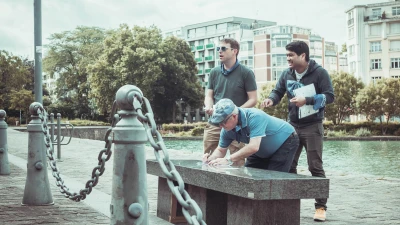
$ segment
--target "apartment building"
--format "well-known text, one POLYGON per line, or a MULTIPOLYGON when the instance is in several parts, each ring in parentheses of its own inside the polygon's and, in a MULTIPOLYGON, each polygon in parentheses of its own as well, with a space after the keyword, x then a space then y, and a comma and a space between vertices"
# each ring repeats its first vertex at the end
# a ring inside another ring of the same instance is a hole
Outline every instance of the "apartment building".
POLYGON ((375 80, 385 78, 400 78, 400 0, 392 0, 387 2, 364 5, 356 5, 346 11, 347 24, 347 49, 348 71, 367 84, 375 80))
MULTIPOLYGON (((313 59, 322 66, 329 65, 329 67, 337 67, 337 47, 332 49, 332 51, 328 51, 330 57, 334 57, 333 65, 329 64, 332 62, 326 60, 325 41, 323 37, 313 33, 312 34, 312 29, 289 25, 278 25, 274 26, 266 27, 254 30, 254 72, 256 77, 257 85, 260 87, 271 81, 275 81, 278 80, 281 73, 288 68, 286 57, 286 50, 285 46, 292 41, 300 40, 305 42, 309 45, 310 51, 310 58, 313 59)), ((334 45, 334 43, 330 41, 330 45, 334 45)))

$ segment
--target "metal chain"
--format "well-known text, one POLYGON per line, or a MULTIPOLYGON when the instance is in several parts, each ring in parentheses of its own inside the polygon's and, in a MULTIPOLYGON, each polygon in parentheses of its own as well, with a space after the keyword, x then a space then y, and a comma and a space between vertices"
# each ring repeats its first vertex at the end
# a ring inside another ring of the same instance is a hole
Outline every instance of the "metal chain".
POLYGON ((187 221, 191 225, 207 225, 203 219, 203 215, 201 210, 197 203, 192 199, 188 193, 184 188, 184 182, 182 178, 176 169, 173 163, 170 161, 168 152, 163 140, 161 134, 157 131, 152 109, 148 100, 148 99, 139 95, 135 95, 133 102, 134 109, 137 111, 139 119, 141 120, 145 128, 150 143, 154 150, 155 155, 157 160, 158 161, 163 172, 167 178, 167 183, 171 191, 175 196, 178 201, 182 207, 183 214, 187 221), (141 104, 144 102, 147 113, 143 114, 141 104), (195 214, 190 216, 189 210, 195 214), (178 184, 177 187, 174 183, 175 180, 178 184), (156 137, 156 140, 153 138, 156 137))
POLYGON ((48 115, 46 111, 43 107, 38 107, 37 112, 42 122, 42 126, 44 135, 45 135, 44 139, 47 150, 47 156, 49 159, 49 164, 53 172, 52 173, 53 177, 56 178, 56 184, 60 189, 60 191, 65 197, 77 202, 85 199, 87 195, 91 193, 93 187, 94 187, 98 184, 99 178, 105 171, 105 164, 110 158, 112 153, 111 149, 112 143, 112 139, 110 136, 112 129, 116 124, 119 120, 119 116, 116 113, 116 101, 113 102, 112 110, 110 115, 114 115, 111 122, 111 127, 106 131, 105 138, 105 147, 100 152, 98 156, 98 165, 92 170, 92 174, 91 178, 86 183, 85 188, 80 190, 79 194, 75 192, 70 192, 68 187, 64 183, 64 179, 60 176, 60 172, 57 166, 52 143, 51 138, 48 131, 47 118, 48 115))

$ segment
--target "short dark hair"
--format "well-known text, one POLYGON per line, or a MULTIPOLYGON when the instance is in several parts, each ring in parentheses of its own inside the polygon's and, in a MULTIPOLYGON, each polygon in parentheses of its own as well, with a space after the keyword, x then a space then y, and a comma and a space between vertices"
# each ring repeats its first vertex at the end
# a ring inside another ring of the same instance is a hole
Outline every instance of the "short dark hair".
POLYGON ((309 61, 309 47, 306 42, 302 41, 294 41, 286 45, 286 50, 294 52, 298 55, 305 53, 305 58, 308 63, 309 61))
POLYGON ((237 40, 236 40, 232 38, 224 38, 220 40, 220 44, 222 42, 229 44, 230 44, 231 48, 236 49, 237 49, 237 53, 236 56, 238 56, 240 48, 240 45, 237 40))

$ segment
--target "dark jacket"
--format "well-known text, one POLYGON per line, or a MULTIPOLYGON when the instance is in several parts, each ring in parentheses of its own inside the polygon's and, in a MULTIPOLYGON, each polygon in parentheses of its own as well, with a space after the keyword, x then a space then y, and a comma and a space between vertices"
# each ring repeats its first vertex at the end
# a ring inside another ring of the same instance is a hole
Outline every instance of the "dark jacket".
MULTIPOLYGON (((330 78, 328 72, 314 61, 310 59, 308 69, 306 73, 299 82, 305 85, 313 83, 316 89, 316 94, 324 94, 326 97, 326 104, 331 104, 334 100, 334 92, 330 78)), ((274 105, 278 104, 286 92, 289 100, 294 97, 288 90, 287 84, 289 80, 296 81, 296 75, 293 69, 288 69, 283 71, 280 77, 278 82, 275 87, 272 91, 269 97, 273 101, 274 105)), ((315 114, 299 119, 298 114, 299 108, 293 103, 289 102, 289 107, 288 105, 289 115, 289 119, 291 124, 296 127, 302 127, 317 123, 322 122, 324 115, 324 111, 325 107, 319 109, 319 112, 315 114)), ((306 97, 306 105, 314 105, 314 97, 306 97)))

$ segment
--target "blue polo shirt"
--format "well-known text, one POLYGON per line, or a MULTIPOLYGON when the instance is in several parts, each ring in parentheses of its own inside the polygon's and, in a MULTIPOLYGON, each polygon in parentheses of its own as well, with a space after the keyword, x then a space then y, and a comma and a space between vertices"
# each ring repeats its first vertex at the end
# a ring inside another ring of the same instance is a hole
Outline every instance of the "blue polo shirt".
POLYGON ((254 108, 239 108, 239 118, 240 124, 230 131, 223 129, 222 128, 219 142, 219 146, 223 148, 227 148, 231 142, 235 140, 248 144, 251 138, 262 137, 259 150, 255 154, 260 157, 267 158, 274 154, 286 140, 295 130, 292 125, 281 119, 269 115, 261 110, 254 108))

